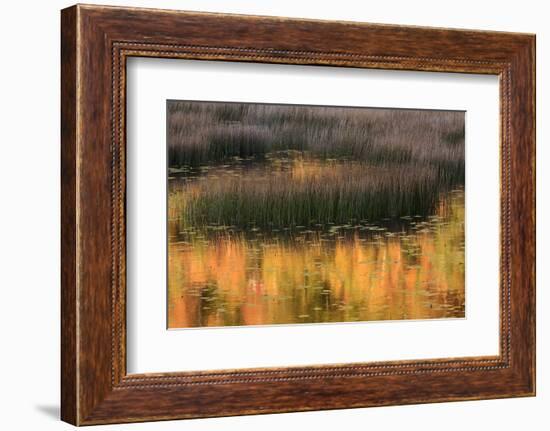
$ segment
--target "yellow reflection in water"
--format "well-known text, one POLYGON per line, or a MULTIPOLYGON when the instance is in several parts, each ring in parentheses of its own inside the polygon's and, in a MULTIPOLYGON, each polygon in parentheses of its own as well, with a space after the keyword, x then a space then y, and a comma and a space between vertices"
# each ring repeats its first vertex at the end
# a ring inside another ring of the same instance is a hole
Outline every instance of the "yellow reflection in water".
POLYGON ((193 232, 182 240, 177 221, 169 221, 168 300, 168 323, 170 328, 247 325, 445 318, 464 317, 465 302, 464 281, 464 192, 456 190, 442 197, 435 214, 427 218, 409 217, 399 229, 387 229, 370 225, 358 225, 348 229, 291 232, 287 235, 247 235, 225 231, 215 235, 193 232))

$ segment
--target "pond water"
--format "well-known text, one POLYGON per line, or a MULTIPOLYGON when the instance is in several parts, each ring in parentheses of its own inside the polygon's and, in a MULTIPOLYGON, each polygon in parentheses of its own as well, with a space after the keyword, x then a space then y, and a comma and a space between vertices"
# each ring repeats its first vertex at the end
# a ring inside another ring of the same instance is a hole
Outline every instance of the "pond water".
POLYGON ((359 165, 349 161, 316 161, 282 157, 260 162, 239 160, 223 165, 171 169, 169 180, 168 259, 168 326, 172 328, 420 319, 465 317, 464 272, 464 190, 461 186, 428 188, 425 181, 418 186, 403 173, 397 188, 385 187, 397 177, 389 168, 359 165), (395 212, 382 218, 359 198, 353 197, 353 205, 342 205, 342 196, 355 196, 356 185, 360 197, 377 187, 386 193, 370 194, 369 201, 395 212), (402 214, 411 191, 421 190, 430 198, 415 197, 414 211, 402 214), (403 178, 412 184, 410 189, 403 185, 403 178), (388 190, 393 193, 391 202, 386 200, 388 190), (342 213, 345 219, 336 219, 342 213))

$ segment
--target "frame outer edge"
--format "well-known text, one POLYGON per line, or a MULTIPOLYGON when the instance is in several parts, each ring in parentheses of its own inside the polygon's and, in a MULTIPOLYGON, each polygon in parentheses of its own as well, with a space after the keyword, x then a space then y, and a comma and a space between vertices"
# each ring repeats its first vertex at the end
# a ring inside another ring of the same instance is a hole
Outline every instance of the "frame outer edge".
POLYGON ((537 387, 536 383, 537 375, 537 369, 536 352, 537 348, 536 329, 536 243, 537 239, 536 234, 537 225, 536 220, 536 151, 536 49, 536 35, 532 34, 528 39, 528 44, 527 53, 528 59, 527 63, 530 68, 530 74, 527 81, 530 91, 528 102, 531 110, 528 127, 529 133, 529 144, 531 148, 531 157, 529 161, 530 167, 530 178, 532 182, 532 190, 528 198, 531 205, 531 233, 533 240, 530 251, 531 267, 530 271, 531 283, 529 287, 530 303, 530 314, 529 318, 531 347, 530 352, 530 368, 529 373, 530 381, 529 396, 536 396, 537 387))
POLYGON ((530 53, 532 61, 532 75, 533 91, 531 99, 532 109, 532 137, 533 153, 531 162, 532 168, 532 176, 534 183, 531 199, 533 203, 532 217, 532 221, 534 229, 533 233, 534 237, 533 251, 534 255, 532 274, 534 286, 533 287, 532 299, 533 315, 531 320, 532 328, 533 353, 532 362, 532 395, 536 397, 537 387, 537 368, 536 359, 537 355, 536 329, 536 268, 537 264, 536 257, 536 243, 537 239, 536 234, 536 181, 536 157, 537 149, 536 142, 537 138, 536 129, 536 46, 536 35, 533 35, 531 40, 530 49, 530 53))
POLYGON ((512 304, 513 323, 512 338, 514 345, 511 358, 516 380, 521 396, 536 396, 536 229, 536 150, 535 119, 536 83, 535 79, 536 67, 536 56, 535 49, 536 39, 534 35, 526 35, 521 46, 517 48, 511 61, 512 89, 511 133, 513 143, 511 149, 512 154, 511 187, 514 192, 511 198, 511 222, 515 229, 515 238, 512 238, 511 253, 511 278, 513 299, 512 304))
POLYGON ((60 415, 62 420, 74 425, 79 424, 78 355, 78 332, 77 317, 78 313, 77 237, 78 193, 77 176, 77 139, 78 63, 78 6, 72 6, 61 11, 61 156, 61 318, 61 404, 60 415))
POLYGON ((526 99, 527 111, 531 115, 524 115, 528 152, 529 156, 526 162, 526 170, 529 169, 528 179, 530 186, 529 194, 525 198, 530 212, 529 217, 530 222, 526 236, 529 241, 528 249, 526 254, 529 273, 529 285, 524 287, 525 292, 528 297, 529 310, 528 308, 526 320, 528 327, 529 346, 527 350, 528 354, 527 391, 528 396, 536 396, 536 278, 536 164, 536 35, 529 35, 527 39, 526 47, 524 51, 525 59, 520 63, 527 68, 524 78, 527 89, 526 99))

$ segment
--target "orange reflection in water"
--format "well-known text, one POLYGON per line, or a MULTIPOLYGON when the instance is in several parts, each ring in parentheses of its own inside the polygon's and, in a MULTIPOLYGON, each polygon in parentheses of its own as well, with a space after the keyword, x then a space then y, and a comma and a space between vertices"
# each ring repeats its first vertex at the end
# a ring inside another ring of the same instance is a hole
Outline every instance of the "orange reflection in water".
POLYGON ((203 232, 188 230, 184 237, 178 234, 177 222, 170 221, 169 250, 168 322, 170 328, 246 325, 444 318, 464 317, 465 302, 464 281, 464 192, 460 190, 442 196, 435 215, 426 219, 409 217, 399 229, 360 225, 338 229, 302 230, 292 231, 284 236, 259 233, 255 235, 224 231, 211 235, 203 232))

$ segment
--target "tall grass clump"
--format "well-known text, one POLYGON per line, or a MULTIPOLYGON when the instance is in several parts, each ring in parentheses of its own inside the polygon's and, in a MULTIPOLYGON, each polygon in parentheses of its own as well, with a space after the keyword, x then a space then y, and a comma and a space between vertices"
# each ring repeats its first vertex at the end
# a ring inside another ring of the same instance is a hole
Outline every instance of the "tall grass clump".
POLYGON ((261 175, 253 174, 224 178, 207 179, 197 182, 188 189, 187 198, 181 208, 182 222, 186 226, 227 225, 248 228, 255 226, 261 228, 279 228, 297 225, 308 226, 315 224, 345 224, 359 219, 377 220, 387 217, 399 217, 407 215, 427 215, 432 213, 437 203, 441 189, 435 169, 424 169, 420 172, 408 171, 402 172, 395 168, 372 167, 361 163, 344 163, 331 166, 316 167, 315 172, 308 172, 304 175, 261 175))

